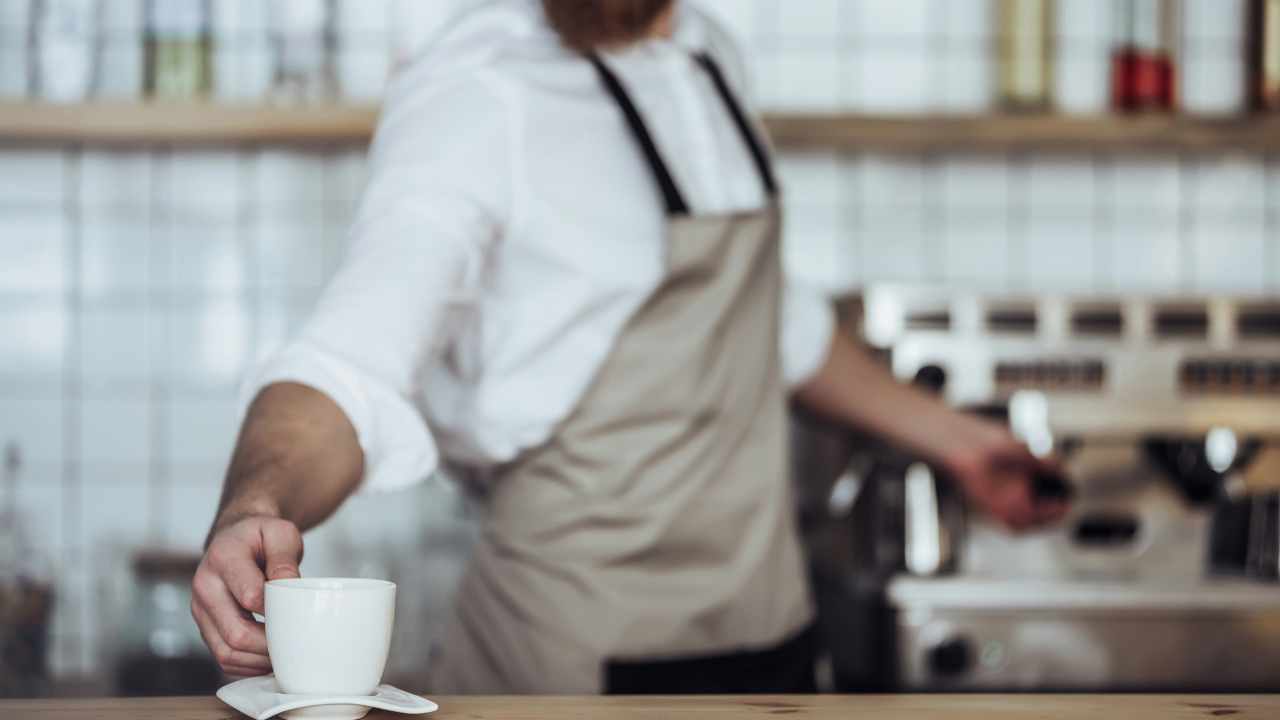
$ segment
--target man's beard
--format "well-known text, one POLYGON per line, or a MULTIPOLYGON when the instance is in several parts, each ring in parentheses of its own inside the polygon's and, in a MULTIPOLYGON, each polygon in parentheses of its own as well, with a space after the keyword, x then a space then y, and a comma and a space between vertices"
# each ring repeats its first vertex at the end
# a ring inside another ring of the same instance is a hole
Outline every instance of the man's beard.
POLYGON ((676 0, 542 0, 549 24, 556 30, 566 45, 575 49, 586 51, 629 44, 648 35, 657 19, 676 0))

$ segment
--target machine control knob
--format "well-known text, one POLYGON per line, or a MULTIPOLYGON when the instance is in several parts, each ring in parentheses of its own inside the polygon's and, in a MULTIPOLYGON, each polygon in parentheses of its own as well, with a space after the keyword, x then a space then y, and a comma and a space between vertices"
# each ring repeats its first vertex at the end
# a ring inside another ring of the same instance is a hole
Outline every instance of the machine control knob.
POLYGON ((934 676, 951 678, 956 677, 964 673, 969 667, 972 654, 967 640, 960 637, 955 637, 944 641, 929 651, 928 659, 931 670, 934 676))

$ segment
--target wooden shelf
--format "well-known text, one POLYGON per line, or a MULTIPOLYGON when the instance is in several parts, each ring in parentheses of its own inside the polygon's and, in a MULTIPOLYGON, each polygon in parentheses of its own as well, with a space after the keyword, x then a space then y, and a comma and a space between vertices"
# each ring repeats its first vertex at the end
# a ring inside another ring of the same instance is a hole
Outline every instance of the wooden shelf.
POLYGON ((339 106, 301 109, 209 104, 141 104, 104 102, 78 105, 0 103, 0 141, 57 142, 90 142, 136 144, 231 144, 252 142, 273 143, 367 143, 378 118, 378 108, 371 106, 339 106))
MULTIPOLYGON (((1280 116, 1266 116, 1214 119, 1162 116, 1076 118, 1026 115, 883 117, 848 115, 807 115, 774 113, 765 115, 765 122, 777 146, 789 148, 835 148, 893 152, 1051 150, 1075 152, 1192 151, 1226 151, 1259 152, 1280 151, 1280 116)), ((126 144, 331 143, 367 143, 378 119, 376 106, 340 106, 298 109, 230 105, 97 103, 84 105, 26 104, 0 104, 0 142, 81 142, 126 144)))
POLYGON ((777 115, 765 118, 774 142, 781 147, 840 148, 896 152, 1050 150, 1076 152, 1190 151, 1238 151, 1255 153, 1280 150, 1280 117, 1264 116, 1212 119, 1171 116, 1106 116, 1093 118, 1025 115, 943 116, 900 118, 859 116, 777 115))

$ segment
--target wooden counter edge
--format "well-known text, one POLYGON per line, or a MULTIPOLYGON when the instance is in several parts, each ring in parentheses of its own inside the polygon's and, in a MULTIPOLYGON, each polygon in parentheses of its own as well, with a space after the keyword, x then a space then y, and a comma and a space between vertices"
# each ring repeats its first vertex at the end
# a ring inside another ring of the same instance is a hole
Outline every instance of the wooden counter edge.
MULTIPOLYGON (((1019 694, 1011 695, 899 695, 725 696, 662 696, 640 697, 554 696, 433 696, 442 708, 428 719, 466 718, 470 720, 561 720, 566 717, 587 718, 666 720, 788 716, 878 720, 951 720, 972 718, 1105 719, 1145 720, 1159 718, 1280 718, 1280 695, 1168 695, 1084 694, 1062 695, 1019 694)), ((232 720, 244 717, 213 697, 178 698, 118 698, 55 700, 0 700, 0 720, 232 720)), ((375 710, 369 718, 408 717, 375 710)))

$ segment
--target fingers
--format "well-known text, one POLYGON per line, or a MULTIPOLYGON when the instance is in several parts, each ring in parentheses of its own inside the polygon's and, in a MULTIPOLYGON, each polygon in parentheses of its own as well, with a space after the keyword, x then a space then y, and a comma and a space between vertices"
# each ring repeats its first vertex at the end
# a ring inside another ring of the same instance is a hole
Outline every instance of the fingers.
POLYGON ((1036 525, 1046 525, 1056 523, 1062 520, 1065 516, 1069 506, 1065 500, 1055 500, 1040 501, 1036 507, 1036 525))
MULTIPOLYGON (((211 583, 208 589, 212 600, 220 608, 224 600, 221 590, 230 591, 230 601, 240 608, 260 614, 264 612, 265 578, 257 560, 261 551, 253 541, 258 538, 241 538, 239 533, 230 533, 214 540, 206 554, 205 561, 218 581, 217 587, 211 583)), ((215 612, 215 619, 221 617, 215 612)), ((213 609, 207 602, 206 607, 213 609)))
POLYGON ((299 565, 303 551, 303 543, 301 535, 294 524, 286 521, 264 522, 261 528, 265 558, 264 567, 267 580, 300 577, 299 565))
MULTIPOLYGON (((265 657, 267 653, 267 645, 264 627, 253 618, 236 599, 223 582, 213 571, 202 564, 193 583, 193 602, 206 619, 211 635, 215 635, 227 646, 226 650, 265 657)), ((210 642, 211 650, 218 651, 210 642)))
POLYGON ((1065 459, 1061 456, 1056 454, 1052 454, 1043 458, 1037 458, 1038 464, 1045 470, 1056 473, 1060 473, 1064 471, 1065 467, 1065 459))
POLYGON ((198 625, 202 638, 209 647, 220 667, 227 673, 234 676, 256 676, 271 673, 272 666, 268 656, 234 649, 226 641, 217 630, 217 624, 209 614, 194 598, 191 607, 192 614, 198 625))
POLYGON ((1060 520, 1067 512, 1068 504, 1064 498, 1038 496, 1034 488, 1033 474, 1040 472, 1060 473, 1063 466, 1062 458, 1054 456, 1039 458, 1033 456, 1023 444, 1015 441, 997 449, 989 457, 984 479, 976 483, 982 496, 979 503, 993 520, 1016 533, 1031 530, 1060 520))
POLYGON ((1060 519, 1067 507, 1064 501, 1057 499, 1049 500, 1035 497, 1030 475, 1026 470, 1007 467, 1000 470, 994 469, 975 485, 971 497, 985 514, 996 523, 1013 532, 1024 532, 1060 519))
POLYGON ((303 548, 302 538, 295 525, 287 521, 257 517, 246 519, 221 531, 213 540, 193 579, 192 614, 206 643, 225 672, 234 675, 253 676, 271 672, 264 626, 254 620, 251 613, 264 614, 265 586, 267 579, 298 577, 303 548))
POLYGON ((1019 483, 1025 490, 1004 498, 989 506, 983 508, 988 516, 1011 531, 1020 532, 1031 530, 1058 522, 1065 516, 1068 509, 1068 502, 1059 499, 1045 500, 1034 499, 1031 495, 1028 483, 1019 483))

